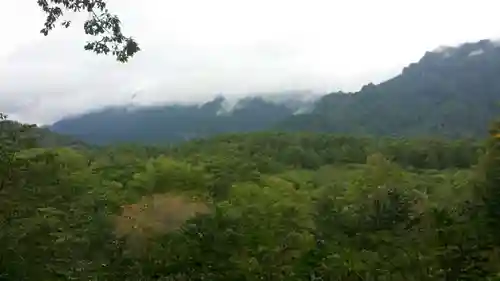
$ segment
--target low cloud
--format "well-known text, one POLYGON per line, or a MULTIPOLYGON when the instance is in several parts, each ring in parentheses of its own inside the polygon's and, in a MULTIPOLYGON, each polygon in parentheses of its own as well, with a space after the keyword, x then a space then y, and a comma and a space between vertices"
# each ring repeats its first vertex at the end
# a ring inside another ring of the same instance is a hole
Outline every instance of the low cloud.
POLYGON ((353 91, 370 82, 379 82, 397 74, 406 64, 418 60, 425 52, 443 44, 450 45, 497 36, 500 23, 495 13, 500 7, 500 3, 484 0, 480 4, 470 6, 471 1, 460 2, 448 0, 438 2, 425 0, 402 4, 390 0, 370 1, 307 1, 265 0, 237 1, 224 0, 202 1, 189 0, 181 1, 143 0, 140 5, 134 0, 110 0, 110 8, 122 18, 125 32, 134 36, 139 42, 143 50, 127 64, 118 63, 111 57, 98 56, 83 50, 85 39, 80 23, 85 16, 80 17, 69 30, 57 30, 47 37, 38 34, 43 22, 43 16, 34 2, 29 5, 21 1, 8 1, 7 8, 0 11, 0 25, 7 26, 15 22, 20 28, 6 33, 8 45, 0 46, 0 111, 9 113, 24 122, 50 123, 64 116, 104 106, 128 103, 135 94, 134 101, 143 104, 177 101, 182 102, 206 100, 220 94, 226 95, 299 89, 305 89, 325 93, 338 90, 353 91), (17 16, 13 11, 23 13, 26 19, 19 23, 17 16), (454 14, 449 13, 449 5, 454 6, 454 14), (420 17, 426 13, 425 21, 420 17))

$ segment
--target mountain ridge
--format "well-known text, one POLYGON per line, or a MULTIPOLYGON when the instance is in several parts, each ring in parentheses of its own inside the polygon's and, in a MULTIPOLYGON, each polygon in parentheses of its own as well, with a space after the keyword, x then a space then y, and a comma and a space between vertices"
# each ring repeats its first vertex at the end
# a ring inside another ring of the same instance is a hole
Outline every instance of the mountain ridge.
POLYGON ((498 43, 486 39, 475 43, 468 43, 438 52, 427 52, 419 61, 404 68, 401 74, 377 85, 371 84, 365 85, 360 91, 353 93, 332 93, 321 98, 312 113, 290 118, 279 124, 277 128, 292 130, 308 130, 357 134, 409 136, 424 135, 435 135, 451 137, 474 137, 486 135, 489 121, 500 114, 497 102, 500 98, 500 83, 496 80, 500 72, 500 49, 498 43), (476 50, 483 50, 479 54, 476 50))
POLYGON ((331 93, 320 97, 306 93, 296 93, 290 92, 266 97, 255 95, 232 100, 220 95, 210 101, 197 105, 161 105, 127 110, 122 107, 114 110, 106 109, 72 118, 67 118, 53 124, 50 129, 59 133, 68 134, 92 143, 129 142, 144 142, 151 143, 174 142, 220 134, 268 130, 291 131, 312 131, 359 135, 392 136, 437 136, 451 138, 476 138, 486 135, 489 122, 500 114, 497 103, 500 98, 500 83, 497 78, 500 73, 500 43, 496 41, 483 40, 473 43, 465 43, 455 47, 445 47, 426 52, 419 60, 402 69, 401 73, 379 84, 368 83, 358 91, 347 93, 343 92, 331 93))
POLYGON ((278 95, 260 96, 256 94, 234 100, 230 100, 220 94, 210 101, 200 104, 168 104, 130 108, 125 106, 115 106, 63 119, 49 126, 52 131, 62 134, 71 135, 90 143, 105 144, 116 142, 141 142, 151 143, 174 142, 209 136, 222 133, 259 131, 269 128, 274 124, 296 113, 300 110, 305 111, 305 107, 310 107, 315 98, 303 96, 309 94, 305 92, 278 95))

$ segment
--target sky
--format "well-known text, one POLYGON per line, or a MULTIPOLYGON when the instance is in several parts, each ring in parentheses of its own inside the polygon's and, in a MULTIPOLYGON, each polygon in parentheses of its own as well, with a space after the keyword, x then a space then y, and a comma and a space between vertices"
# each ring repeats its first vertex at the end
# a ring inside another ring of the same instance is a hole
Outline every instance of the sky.
POLYGON ((500 38, 500 1, 494 0, 239 0, 108 0, 110 10, 122 19, 124 33, 134 37, 143 49, 127 65, 116 62, 113 57, 98 56, 82 49, 86 39, 82 24, 89 16, 85 14, 67 15, 75 21, 70 29, 57 29, 46 37, 39 33, 45 18, 34 0, 16 0, 3 2, 0 11, 0 29, 2 36, 0 47, 0 111, 20 121, 41 124, 49 124, 63 117, 108 105, 127 104, 133 102, 143 104, 202 101, 219 94, 234 96, 252 93, 292 90, 309 90, 319 93, 338 91, 355 91, 370 82, 377 83, 396 75, 408 64, 419 60, 425 52, 444 45, 454 45, 491 38, 500 38))

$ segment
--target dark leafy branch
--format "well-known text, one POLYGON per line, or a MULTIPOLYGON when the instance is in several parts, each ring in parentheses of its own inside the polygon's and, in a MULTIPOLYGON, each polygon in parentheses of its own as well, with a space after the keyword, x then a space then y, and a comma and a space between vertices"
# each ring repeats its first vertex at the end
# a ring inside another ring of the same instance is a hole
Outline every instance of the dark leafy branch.
POLYGON ((105 0, 37 0, 38 4, 47 15, 44 27, 40 32, 46 36, 55 28, 58 23, 63 27, 67 28, 71 25, 71 21, 62 19, 66 11, 73 12, 85 12, 89 13, 90 17, 84 24, 84 30, 86 35, 87 34, 97 38, 95 40, 87 42, 85 46, 85 50, 92 51, 98 54, 113 55, 119 62, 126 62, 140 50, 138 43, 131 37, 127 37, 122 33, 121 22, 117 16, 110 13, 105 0))

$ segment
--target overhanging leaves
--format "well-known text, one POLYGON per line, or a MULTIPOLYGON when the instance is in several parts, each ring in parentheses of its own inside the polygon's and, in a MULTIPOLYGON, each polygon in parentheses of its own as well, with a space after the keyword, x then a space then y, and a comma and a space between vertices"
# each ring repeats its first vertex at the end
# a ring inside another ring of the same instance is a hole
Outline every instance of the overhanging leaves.
POLYGON ((47 15, 44 25, 40 32, 46 36, 53 30, 59 21, 62 27, 67 28, 71 25, 71 21, 67 20, 61 20, 65 11, 76 12, 88 12, 90 17, 84 24, 84 30, 86 34, 96 37, 97 39, 86 43, 84 49, 100 54, 112 54, 120 62, 126 62, 140 50, 138 43, 131 37, 125 36, 122 32, 121 23, 118 17, 110 13, 105 0, 37 0, 38 4, 47 15))

